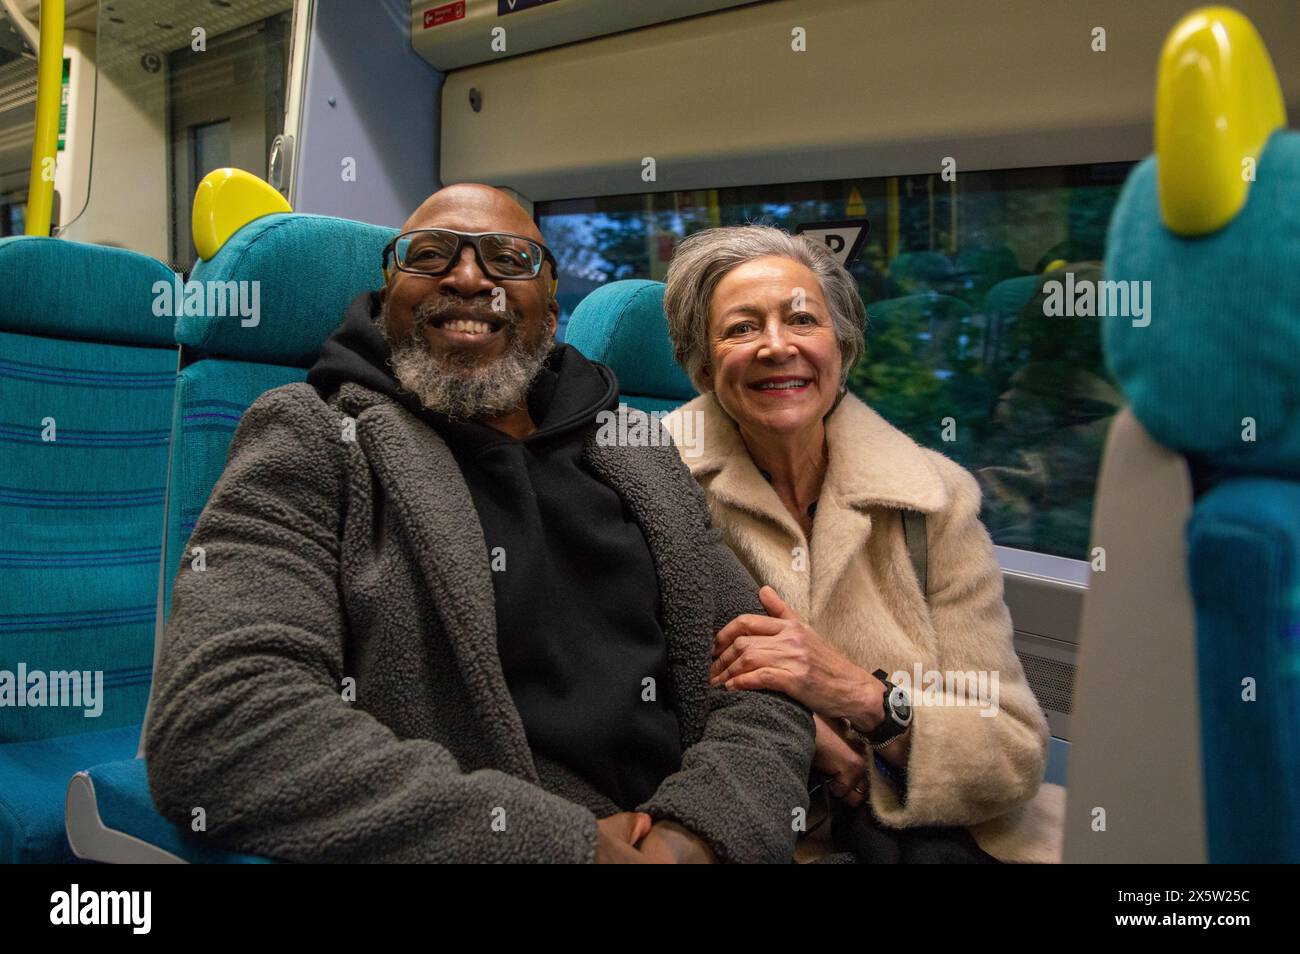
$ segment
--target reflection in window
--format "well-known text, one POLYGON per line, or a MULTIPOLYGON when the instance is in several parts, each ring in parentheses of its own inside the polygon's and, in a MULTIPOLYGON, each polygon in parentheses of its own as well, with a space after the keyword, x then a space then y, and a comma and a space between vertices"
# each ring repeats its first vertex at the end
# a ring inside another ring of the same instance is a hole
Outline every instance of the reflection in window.
POLYGON ((216 169, 231 165, 231 126, 229 118, 218 121, 199 124, 190 127, 192 167, 190 177, 191 193, 206 174, 216 169))
POLYGON ((26 195, 14 195, 0 197, 0 237, 14 236, 24 234, 25 228, 25 211, 26 195))
MULTIPOLYGON (((35 53, 26 43, 4 11, 0 8, 0 237, 23 234, 34 130, 37 78, 35 53)), ((25 10, 31 19, 37 19, 29 10, 25 10)), ((18 7, 31 7, 30 3, 18 7)))
MULTIPOLYGON (((195 192, 204 175, 215 169, 233 165, 265 178, 267 156, 284 118, 285 73, 289 54, 290 14, 286 11, 217 35, 210 31, 202 51, 184 45, 167 55, 168 95, 171 161, 170 240, 173 260, 182 271, 188 271, 196 259, 190 216, 195 192)), ((245 10, 246 19, 257 7, 245 10)), ((289 7, 285 1, 271 5, 289 7)))
POLYGON ((1086 560, 1096 473, 1109 419, 1122 403, 1101 361, 1098 319, 1043 317, 1043 284, 1070 269, 1077 279, 1098 278, 1106 228, 1130 163, 962 173, 954 183, 933 175, 636 195, 537 204, 539 224, 560 265, 561 326, 584 295, 610 280, 663 277, 678 239, 703 228, 752 222, 768 222, 791 230, 803 222, 869 217, 872 231, 852 269, 868 311, 867 354, 850 375, 850 389, 920 443, 945 453, 975 473, 984 490, 984 519, 997 544, 1086 560))

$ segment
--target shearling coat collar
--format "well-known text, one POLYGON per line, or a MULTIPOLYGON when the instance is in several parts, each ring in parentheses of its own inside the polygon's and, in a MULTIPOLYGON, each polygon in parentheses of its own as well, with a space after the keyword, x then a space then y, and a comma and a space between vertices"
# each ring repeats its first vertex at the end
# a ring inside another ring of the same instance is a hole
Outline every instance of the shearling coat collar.
MULTIPOLYGON (((872 528, 871 508, 913 510, 929 514, 943 511, 951 503, 946 485, 922 449, 854 395, 847 394, 826 420, 827 441, 832 449, 814 524, 810 557, 819 572, 801 577, 810 580, 811 593, 789 595, 816 616, 831 596, 851 556, 863 548, 872 528), (838 448, 852 448, 855 453, 838 453, 838 448)), ((750 458, 738 428, 711 394, 704 394, 679 409, 677 415, 697 414, 696 433, 702 436, 700 456, 686 459, 690 471, 718 500, 773 525, 788 537, 788 549, 808 545, 802 530, 750 458)))
MULTIPOLYGON (((833 454, 822 494, 833 496, 841 505, 857 507, 882 506, 932 513, 947 507, 948 495, 944 483, 919 446, 855 396, 848 393, 826 421, 828 443, 833 447, 850 446, 869 448, 869 453, 851 456, 833 454)), ((702 412, 705 437, 701 455, 686 462, 697 480, 717 474, 710 487, 716 493, 734 498, 735 504, 775 518, 778 512, 788 517, 781 502, 743 450, 743 441, 736 425, 711 394, 704 394, 683 406, 678 413, 702 412)))

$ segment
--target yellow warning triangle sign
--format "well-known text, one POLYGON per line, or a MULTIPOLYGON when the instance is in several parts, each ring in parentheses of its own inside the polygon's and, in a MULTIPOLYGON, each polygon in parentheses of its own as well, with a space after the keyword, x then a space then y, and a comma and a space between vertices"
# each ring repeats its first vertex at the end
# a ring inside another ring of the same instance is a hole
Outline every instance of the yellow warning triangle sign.
POLYGON ((865 205, 862 195, 858 188, 855 185, 850 191, 846 207, 846 214, 849 216, 865 216, 866 212, 865 205))

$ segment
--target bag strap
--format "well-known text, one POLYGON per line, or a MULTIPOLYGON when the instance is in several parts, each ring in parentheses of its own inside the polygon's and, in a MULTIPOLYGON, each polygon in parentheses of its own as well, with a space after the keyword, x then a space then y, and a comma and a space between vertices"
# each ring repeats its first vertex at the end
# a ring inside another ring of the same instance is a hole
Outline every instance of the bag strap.
POLYGON ((908 553, 922 593, 928 603, 928 547, 926 515, 918 511, 902 510, 901 514, 908 553))

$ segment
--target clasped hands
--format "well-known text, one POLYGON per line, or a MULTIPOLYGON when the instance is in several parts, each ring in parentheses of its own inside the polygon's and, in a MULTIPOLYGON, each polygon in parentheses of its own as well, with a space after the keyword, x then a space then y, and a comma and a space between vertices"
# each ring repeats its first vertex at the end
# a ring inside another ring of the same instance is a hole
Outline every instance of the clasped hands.
MULTIPOLYGON (((798 616, 769 585, 760 588, 759 599, 769 615, 742 614, 718 631, 712 647, 711 685, 733 690, 772 690, 789 696, 814 711, 817 727, 814 766, 831 776, 831 792, 853 805, 860 804, 866 794, 866 759, 826 720, 844 718, 868 730, 883 722, 883 684, 841 654, 798 616)), ((702 839, 677 823, 663 820, 655 822, 645 813, 623 812, 598 820, 597 863, 717 863, 716 855, 702 839)))
POLYGON ((667 820, 653 821, 650 815, 638 812, 622 812, 597 821, 598 834, 595 858, 596 863, 717 863, 718 859, 706 842, 678 824, 667 820))

